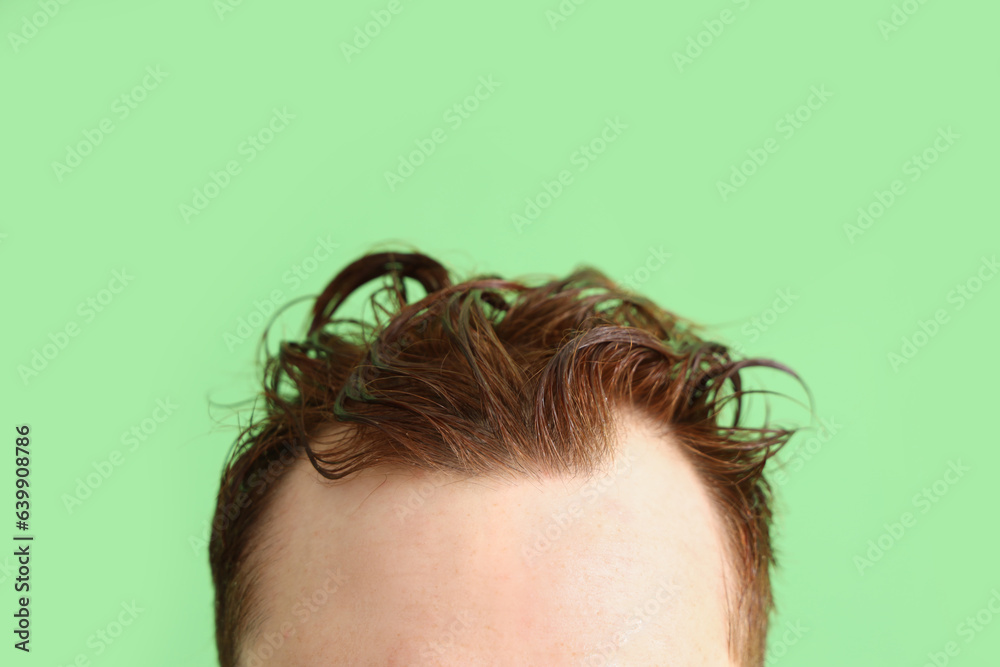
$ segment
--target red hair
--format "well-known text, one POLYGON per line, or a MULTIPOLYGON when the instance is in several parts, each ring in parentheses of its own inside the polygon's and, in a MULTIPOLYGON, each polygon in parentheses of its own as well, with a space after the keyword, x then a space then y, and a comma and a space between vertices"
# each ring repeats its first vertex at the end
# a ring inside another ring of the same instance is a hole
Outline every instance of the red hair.
POLYGON ((578 268, 566 278, 533 285, 486 275, 455 284, 442 264, 422 254, 385 252, 365 255, 343 269, 315 301, 312 320, 304 340, 282 342, 277 355, 267 357, 262 385, 267 411, 241 431, 222 475, 210 542, 210 560, 216 594, 216 637, 221 666, 230 667, 262 611, 254 586, 260 575, 260 561, 250 559, 258 545, 268 502, 290 464, 303 453, 322 476, 336 480, 379 465, 400 465, 424 470, 521 477, 592 472, 614 455, 617 408, 639 412, 670 432, 696 468, 722 518, 739 592, 730 610, 730 653, 744 666, 763 665, 769 616, 774 607, 769 574, 776 561, 770 544, 771 490, 763 474, 765 463, 794 434, 794 429, 744 426, 740 415, 745 395, 739 371, 756 365, 776 368, 801 381, 791 369, 768 359, 736 360, 725 345, 701 338, 700 327, 617 285, 593 267, 578 268), (333 318, 347 298, 365 283, 380 278, 386 283, 371 296, 375 323, 333 318), (317 450, 317 438, 342 424, 341 437, 317 450), (407 281, 419 283, 426 296, 409 303, 407 281), (725 406, 733 407, 731 420, 720 417, 725 406))

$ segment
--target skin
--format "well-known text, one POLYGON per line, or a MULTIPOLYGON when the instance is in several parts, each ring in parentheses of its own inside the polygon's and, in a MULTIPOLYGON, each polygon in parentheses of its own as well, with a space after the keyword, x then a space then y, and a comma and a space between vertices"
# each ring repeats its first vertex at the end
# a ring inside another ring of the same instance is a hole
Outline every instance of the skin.
POLYGON ((323 479, 304 458, 296 463, 277 492, 259 552, 267 564, 259 585, 266 603, 259 628, 243 650, 240 667, 396 666, 611 666, 734 667, 727 650, 727 587, 735 580, 725 552, 722 525, 701 480, 671 438, 657 435, 635 417, 625 420, 616 462, 591 477, 507 481, 396 469, 367 470, 341 483, 323 479))

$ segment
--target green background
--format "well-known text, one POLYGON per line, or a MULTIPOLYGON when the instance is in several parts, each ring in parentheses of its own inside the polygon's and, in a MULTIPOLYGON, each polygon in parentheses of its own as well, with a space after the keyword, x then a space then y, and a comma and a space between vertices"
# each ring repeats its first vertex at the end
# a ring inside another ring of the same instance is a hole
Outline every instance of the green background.
MULTIPOLYGON (((229 404, 252 397, 260 313, 302 298, 283 312, 271 338, 301 334, 309 298, 354 257, 395 241, 439 257, 463 276, 483 271, 507 276, 562 275, 581 263, 595 265, 679 313, 710 325, 717 336, 753 355, 774 357, 799 371, 814 392, 816 416, 836 426, 794 438, 780 483, 776 543, 781 557, 769 665, 927 665, 997 665, 1000 623, 986 605, 1000 585, 996 481, 997 331, 1000 291, 989 264, 1000 248, 997 208, 997 4, 984 2, 714 2, 697 4, 630 2, 546 2, 399 2, 366 44, 358 35, 389 2, 243 3, 10 0, 0 6, 4 106, 0 253, 4 322, 2 513, 13 531, 14 425, 32 427, 32 652, 12 649, 13 557, 0 558, 3 664, 130 665, 215 665, 206 537, 218 476, 238 423, 229 404), (385 178, 438 129, 443 141, 399 184, 385 178), (77 505, 65 500, 118 450, 120 464, 77 505), (142 611, 110 645, 95 639, 133 600, 142 611), (230 162, 238 170, 195 215, 182 213, 230 162), (528 199, 546 205, 527 225, 514 224, 528 199), (878 198, 890 203, 865 229, 857 225, 859 206, 878 213, 878 198), (178 406, 162 423, 152 422, 158 399, 178 406), (565 171, 566 185, 553 199, 538 196, 565 171), (133 449, 122 435, 146 424, 145 440, 133 449), (881 540, 888 548, 868 566, 858 562, 881 540), (612 143, 599 140, 609 119, 620 127, 612 143), (890 531, 907 511, 913 519, 897 539, 890 531), (292 117, 268 133, 276 110, 292 117), (969 469, 958 478, 946 473, 954 462, 969 469)), ((777 398, 780 415, 808 421, 807 412, 777 398)), ((771 372, 760 372, 759 384, 790 390, 771 372)))

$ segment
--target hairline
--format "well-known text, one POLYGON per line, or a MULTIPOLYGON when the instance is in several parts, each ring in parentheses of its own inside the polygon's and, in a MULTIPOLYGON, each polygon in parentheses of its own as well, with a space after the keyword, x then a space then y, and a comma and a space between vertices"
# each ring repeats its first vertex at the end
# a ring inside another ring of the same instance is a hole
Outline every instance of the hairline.
MULTIPOLYGON (((261 638, 262 627, 271 614, 261 590, 261 583, 269 566, 275 565, 287 548, 273 528, 279 519, 272 506, 287 485, 283 483, 294 466, 309 460, 303 451, 297 453, 294 462, 284 467, 270 491, 264 494, 258 519, 245 535, 245 558, 234 574, 237 602, 234 611, 237 619, 232 629, 235 667, 243 667, 245 653, 255 650, 261 638)), ((675 446, 692 469, 701 487, 705 491, 722 535, 722 577, 725 602, 725 625, 728 652, 732 654, 738 646, 752 639, 750 632, 739 623, 740 605, 733 600, 733 586, 729 577, 731 569, 737 591, 745 595, 740 555, 722 498, 688 453, 690 448, 682 436, 676 435, 670 425, 651 419, 635 406, 618 405, 609 412, 615 417, 615 446, 606 460, 597 460, 583 473, 589 482, 618 461, 627 452, 620 438, 622 426, 626 421, 651 430, 669 446, 675 446)), ((390 464, 377 464, 358 470, 341 480, 326 480, 330 486, 338 486, 364 476, 400 474, 405 476, 415 472, 426 472, 446 475, 453 474, 464 480, 536 481, 545 474, 540 463, 524 471, 501 466, 492 471, 472 473, 439 470, 414 463, 394 462, 390 464)), ((340 423, 326 423, 322 430, 323 435, 330 433, 326 429, 340 430, 351 425, 340 423)), ((560 472, 559 478, 570 479, 573 475, 560 472)))

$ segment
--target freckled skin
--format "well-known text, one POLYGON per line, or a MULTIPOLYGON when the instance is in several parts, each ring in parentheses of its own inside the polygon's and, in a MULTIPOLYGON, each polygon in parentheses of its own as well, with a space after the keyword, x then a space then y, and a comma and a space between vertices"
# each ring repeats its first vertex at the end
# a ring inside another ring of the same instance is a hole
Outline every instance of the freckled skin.
POLYGON ((722 525, 701 481, 674 442, 653 433, 639 421, 627 421, 617 462, 591 479, 569 478, 507 482, 404 470, 367 470, 342 483, 326 481, 304 459, 296 463, 276 497, 264 542, 276 544, 265 551, 273 559, 260 583, 267 609, 256 643, 246 647, 240 667, 250 667, 250 658, 273 654, 252 664, 270 667, 316 667, 333 665, 500 666, 612 666, 733 667, 726 645, 726 581, 734 579, 724 552, 722 525), (288 632, 273 652, 264 649, 268 632, 288 632))

